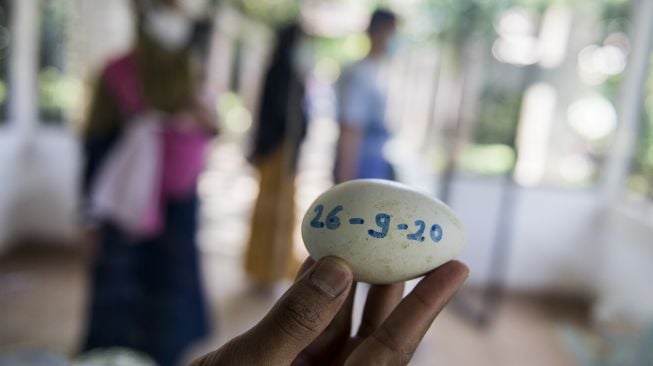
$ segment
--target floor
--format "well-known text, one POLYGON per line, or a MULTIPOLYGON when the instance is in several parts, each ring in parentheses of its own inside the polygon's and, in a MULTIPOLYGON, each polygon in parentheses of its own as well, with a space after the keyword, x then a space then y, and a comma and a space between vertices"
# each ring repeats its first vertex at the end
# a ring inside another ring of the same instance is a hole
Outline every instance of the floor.
MULTIPOLYGON (((0 259, 0 342, 0 352, 12 352, 24 350, 46 350, 66 356, 74 355, 82 327, 86 294, 85 257, 80 251, 51 247, 37 247, 25 246, 12 251, 0 259)), ((557 365, 575 365, 560 341, 560 327, 571 324, 582 327, 584 319, 583 307, 575 302, 509 294, 492 323, 486 330, 477 328, 451 308, 445 310, 428 333, 413 361, 413 365, 557 365)), ((204 256, 205 279, 215 323, 214 336, 190 352, 189 358, 218 346, 225 341, 247 329, 263 315, 274 301, 274 297, 266 297, 251 291, 240 268, 240 258, 209 254, 204 256)), ((474 289, 464 289, 462 296, 471 294, 474 289)))

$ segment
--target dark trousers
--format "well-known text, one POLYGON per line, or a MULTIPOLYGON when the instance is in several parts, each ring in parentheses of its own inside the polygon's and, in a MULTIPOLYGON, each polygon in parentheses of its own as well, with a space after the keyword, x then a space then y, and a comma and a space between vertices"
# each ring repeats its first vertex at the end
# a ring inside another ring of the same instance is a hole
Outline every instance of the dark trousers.
POLYGON ((168 203, 166 207, 166 224, 163 233, 153 238, 136 241, 130 238, 114 225, 106 223, 102 228, 101 251, 93 268, 85 350, 109 347, 127 347, 147 353, 163 366, 177 364, 182 353, 190 343, 208 334, 208 324, 203 291, 200 279, 198 253, 195 239, 197 224, 197 197, 168 203))

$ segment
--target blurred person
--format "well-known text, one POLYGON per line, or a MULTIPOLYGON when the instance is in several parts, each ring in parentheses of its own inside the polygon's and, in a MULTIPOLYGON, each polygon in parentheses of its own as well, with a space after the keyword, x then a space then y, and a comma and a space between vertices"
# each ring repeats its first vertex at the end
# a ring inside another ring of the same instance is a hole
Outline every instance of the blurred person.
POLYGON ((404 283, 385 285, 372 285, 368 293, 360 325, 355 336, 351 337, 352 310, 356 284, 353 280, 352 271, 344 261, 334 257, 326 257, 316 262, 309 258, 301 267, 295 283, 260 322, 248 331, 228 342, 219 349, 196 360, 194 366, 230 365, 406 365, 432 323, 468 276, 468 268, 463 264, 454 260, 445 264, 426 275, 403 300, 404 283))
POLYGON ((370 178, 394 179, 393 169, 383 156, 383 147, 390 137, 385 125, 386 87, 380 71, 382 63, 388 54, 392 52, 396 31, 397 18, 391 11, 379 9, 372 14, 367 30, 370 42, 370 49, 366 57, 347 68, 338 83, 338 116, 340 128, 334 171, 334 181, 338 183, 351 179, 370 178))
POLYGON ((299 264, 293 254, 293 234, 295 221, 294 184, 299 148, 306 132, 306 118, 304 110, 304 85, 298 65, 302 54, 300 45, 303 33, 297 24, 291 24, 278 30, 277 41, 265 79, 260 103, 258 127, 254 139, 254 145, 250 159, 258 171, 260 178, 260 187, 251 224, 251 232, 245 259, 246 272, 258 290, 265 292, 270 291, 278 281, 295 273, 299 264))
POLYGON ((97 249, 93 259, 90 297, 83 351, 121 346, 150 354, 159 365, 174 365, 190 343, 208 334, 208 322, 199 270, 198 252, 195 241, 198 201, 196 190, 197 177, 203 167, 204 149, 214 131, 213 115, 200 100, 200 73, 192 48, 197 39, 193 22, 177 0, 135 0, 133 4, 137 22, 137 36, 132 51, 108 63, 102 71, 95 90, 86 127, 83 135, 86 158, 84 173, 84 186, 91 233, 95 233, 97 249))

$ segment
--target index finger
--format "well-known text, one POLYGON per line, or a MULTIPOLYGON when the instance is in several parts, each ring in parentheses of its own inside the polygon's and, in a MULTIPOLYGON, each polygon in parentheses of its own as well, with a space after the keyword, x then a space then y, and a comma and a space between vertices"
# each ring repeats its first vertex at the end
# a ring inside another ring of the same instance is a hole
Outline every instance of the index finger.
POLYGON ((385 361, 396 360, 390 364, 407 364, 417 346, 436 317, 449 301, 468 276, 469 270, 465 265, 457 261, 450 261, 430 273, 422 279, 410 294, 405 297, 388 317, 354 352, 348 361, 354 364, 363 361, 367 364, 376 359, 385 361))

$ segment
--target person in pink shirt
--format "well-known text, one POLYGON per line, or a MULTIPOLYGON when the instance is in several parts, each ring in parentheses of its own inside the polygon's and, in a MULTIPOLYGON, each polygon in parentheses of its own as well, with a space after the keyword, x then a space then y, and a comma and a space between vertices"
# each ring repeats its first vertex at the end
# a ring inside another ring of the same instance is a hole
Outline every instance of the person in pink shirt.
MULTIPOLYGON (((88 221, 97 248, 93 263, 89 304, 83 350, 124 347, 141 351, 149 355, 160 365, 176 365, 188 344, 208 334, 208 322, 199 270, 198 253, 195 240, 198 202, 196 190, 197 178, 204 164, 205 148, 214 131, 213 113, 203 106, 198 97, 200 79, 193 58, 196 25, 175 0, 134 0, 138 33, 133 49, 126 54, 110 61, 101 73, 95 90, 88 120, 83 136, 86 159, 84 171, 84 191, 89 206, 93 206, 93 191, 108 174, 103 174, 112 158, 124 151, 128 138, 139 138, 128 134, 145 119, 157 126, 150 138, 157 148, 151 160, 157 166, 148 191, 152 193, 145 212, 135 225, 127 225, 109 211, 100 216, 90 207, 88 221)), ((129 174, 108 185, 117 194, 148 178, 132 166, 129 174)))

